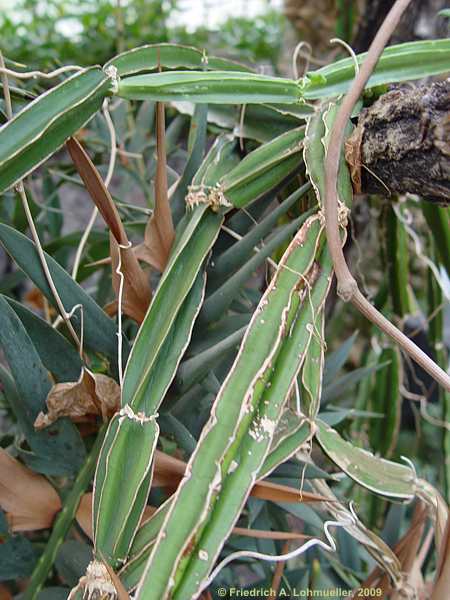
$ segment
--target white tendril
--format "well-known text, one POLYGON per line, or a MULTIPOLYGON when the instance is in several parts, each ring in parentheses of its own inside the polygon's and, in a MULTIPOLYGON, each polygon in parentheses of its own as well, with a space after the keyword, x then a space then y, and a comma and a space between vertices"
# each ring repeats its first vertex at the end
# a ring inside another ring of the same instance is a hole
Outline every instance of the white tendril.
POLYGON ((312 48, 310 44, 305 41, 301 41, 296 45, 292 58, 292 71, 294 79, 297 80, 299 79, 298 64, 297 64, 301 49, 306 47, 308 54, 301 56, 305 58, 305 65, 303 73, 304 75, 308 71, 311 57, 312 53, 312 48))
POLYGON ((246 104, 242 104, 240 112, 239 125, 239 142, 240 148, 243 153, 244 149, 244 124, 246 108, 246 104))
POLYGON ((303 454, 304 454, 306 460, 302 460, 303 464, 301 471, 299 491, 300 497, 300 501, 303 501, 303 493, 306 471, 307 467, 310 462, 312 450, 312 437, 306 440, 304 444, 306 448, 303 454))
POLYGON ((355 70, 355 74, 356 76, 359 72, 360 68, 356 54, 352 48, 348 43, 343 40, 339 38, 333 38, 329 40, 331 44, 338 44, 345 48, 350 55, 354 63, 355 70))
POLYGON ((416 394, 407 390, 402 383, 400 386, 400 391, 401 395, 409 400, 419 403, 420 414, 424 420, 434 426, 442 428, 450 432, 450 423, 444 420, 435 417, 430 414, 427 409, 428 407, 428 400, 426 394, 416 394))
POLYGON ((70 312, 66 313, 65 316, 69 321, 79 308, 80 314, 80 328, 79 349, 79 353, 81 358, 83 358, 84 344, 84 306, 81 303, 74 305, 70 312))
MULTIPOLYGON (((105 181, 105 187, 108 188, 109 186, 114 172, 117 154, 117 146, 115 129, 108 107, 108 101, 106 98, 103 103, 102 110, 108 129, 110 136, 110 144, 111 148, 108 169, 105 181)), ((96 205, 92 212, 85 230, 81 238, 77 248, 72 269, 72 278, 76 280, 83 252, 98 215, 98 209, 96 205)))
POLYGON ((122 260, 121 249, 126 250, 131 248, 132 244, 133 243, 129 242, 126 245, 118 244, 118 263, 115 271, 120 280, 118 293, 117 306, 118 330, 116 334, 118 339, 118 372, 120 388, 123 389, 123 372, 122 349, 123 342, 122 333, 122 302, 124 282, 124 276, 121 270, 122 260))
POLYGON ((355 503, 352 499, 349 504, 349 509, 352 516, 354 520, 354 523, 351 523, 355 525, 359 522, 359 518, 356 513, 355 507, 355 503))
POLYGON ((414 477, 414 481, 416 481, 418 478, 416 469, 414 463, 408 457, 401 455, 400 457, 411 469, 413 473, 414 477))
POLYGON ((356 525, 353 516, 339 521, 326 521, 324 524, 324 532, 328 543, 316 538, 307 541, 301 546, 290 552, 279 555, 273 555, 265 554, 253 551, 238 551, 231 554, 221 561, 217 567, 212 572, 209 578, 203 584, 200 591, 202 591, 208 587, 223 568, 231 562, 240 558, 253 558, 259 560, 270 562, 283 562, 299 556, 303 554, 312 547, 317 546, 329 552, 336 552, 337 548, 336 543, 329 531, 329 527, 345 527, 351 525, 356 525))
POLYGON ((301 407, 300 394, 299 387, 297 379, 295 379, 294 386, 295 390, 296 404, 296 411, 298 416, 302 415, 301 414, 301 407))
POLYGON ((57 77, 63 73, 77 71, 77 72, 86 70, 85 68, 80 66, 72 65, 68 65, 59 68, 55 70, 48 73, 38 71, 20 72, 9 69, 5 67, 0 67, 0 73, 3 73, 17 79, 23 79, 23 80, 35 78, 50 79, 57 77))

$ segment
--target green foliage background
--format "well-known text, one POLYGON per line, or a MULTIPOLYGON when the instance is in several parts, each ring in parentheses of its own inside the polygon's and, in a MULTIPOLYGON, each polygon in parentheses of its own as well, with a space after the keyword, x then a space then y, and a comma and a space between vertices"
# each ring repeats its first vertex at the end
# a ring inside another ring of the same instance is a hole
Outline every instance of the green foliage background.
MULTIPOLYGON (((278 11, 269 9, 255 18, 229 18, 215 31, 200 26, 193 32, 182 26, 171 24, 171 16, 177 7, 177 0, 129 0, 122 9, 126 35, 122 42, 117 35, 117 3, 106 0, 81 0, 73 3, 62 0, 49 0, 41 4, 33 0, 18 0, 12 10, 0 13, 0 35, 4 54, 14 60, 29 65, 38 65, 41 69, 56 64, 77 64, 82 65, 103 64, 120 49, 120 51, 151 43, 172 42, 208 48, 208 52, 237 57, 245 61, 270 63, 275 69, 281 48, 286 18, 278 11), (75 33, 71 36, 62 32, 73 27, 75 33)), ((190 18, 187 10, 186 19, 190 18)))

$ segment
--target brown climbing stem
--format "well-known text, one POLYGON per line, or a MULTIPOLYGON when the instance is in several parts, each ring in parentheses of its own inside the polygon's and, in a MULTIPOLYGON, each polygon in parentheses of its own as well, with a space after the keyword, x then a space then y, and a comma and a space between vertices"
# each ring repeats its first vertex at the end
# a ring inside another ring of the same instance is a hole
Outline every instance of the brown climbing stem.
POLYGON ((387 16, 370 46, 367 57, 362 65, 341 105, 332 130, 325 162, 325 199, 324 203, 327 240, 336 275, 338 295, 345 301, 349 301, 365 316, 389 336, 443 387, 450 392, 450 377, 406 336, 370 304, 360 292, 356 281, 350 272, 343 253, 339 231, 337 181, 340 157, 344 140, 345 127, 351 116, 354 107, 361 95, 384 49, 404 12, 412 0, 397 0, 387 16))

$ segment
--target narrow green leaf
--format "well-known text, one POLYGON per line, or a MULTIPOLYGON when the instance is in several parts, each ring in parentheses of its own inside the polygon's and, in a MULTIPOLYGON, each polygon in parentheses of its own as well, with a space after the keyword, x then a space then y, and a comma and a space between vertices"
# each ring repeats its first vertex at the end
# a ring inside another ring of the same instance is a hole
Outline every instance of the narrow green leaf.
MULTIPOLYGON (((211 265, 208 272, 210 280, 208 284, 215 280, 223 280, 238 268, 242 266, 254 254, 254 249, 275 226, 279 219, 284 215, 308 192, 311 186, 307 183, 294 192, 274 209, 242 238, 221 254, 214 261, 214 265, 211 265)), ((310 216, 311 210, 304 216, 310 216)))
POLYGON ((354 388, 355 385, 367 378, 373 373, 387 365, 384 363, 379 364, 375 363, 355 369, 343 375, 327 385, 322 394, 321 402, 322 406, 326 406, 330 402, 339 398, 342 394, 347 393, 354 388))
POLYGON ((371 447, 375 449, 384 457, 389 458, 392 454, 396 446, 400 425, 402 399, 400 388, 402 379, 401 368, 401 358, 398 349, 393 347, 387 347, 382 350, 377 363, 386 365, 376 373, 375 385, 372 391, 370 407, 372 411, 383 414, 384 419, 374 419, 370 420, 369 436, 371 447))
MULTIPOLYGON (((106 355, 111 362, 113 369, 117 369, 117 340, 115 324, 94 301, 53 258, 46 254, 46 260, 56 287, 67 312, 71 311, 76 304, 81 304, 83 308, 84 326, 84 339, 86 347, 106 355)), ((0 224, 0 241, 4 248, 50 302, 54 304, 54 298, 44 274, 34 245, 27 237, 4 224, 0 224)), ((80 311, 77 310, 71 320, 77 331, 81 330, 80 311)), ((123 348, 125 359, 129 350, 128 340, 124 337, 123 342, 123 348)))
POLYGON ((183 362, 178 370, 176 381, 180 393, 186 392, 193 384, 197 382, 205 376, 229 350, 239 347, 239 343, 244 335, 246 330, 247 326, 244 326, 222 340, 213 346, 197 354, 191 358, 183 362))
POLYGON ((77 472, 85 458, 85 448, 80 436, 74 425, 67 419, 62 419, 42 431, 35 431, 34 422, 40 411, 46 408, 45 401, 51 388, 51 383, 48 375, 32 342, 19 318, 4 298, 0 296, 0 343, 12 374, 17 391, 11 406, 33 453, 27 453, 28 460, 35 458, 35 466, 37 470, 56 475, 67 474, 71 475, 77 472))
MULTIPOLYGON (((218 126, 235 132, 242 138, 255 140, 261 143, 267 142, 280 135, 299 126, 299 120, 305 119, 313 112, 312 108, 305 105, 258 105, 252 104, 245 105, 245 109, 238 106, 222 104, 213 104, 208 107, 208 122, 218 126), (242 110, 244 110, 243 123, 241 118, 242 110)), ((176 101, 171 104, 182 114, 192 115, 196 105, 190 102, 176 101)))
POLYGON ((336 350, 325 356, 323 383, 325 387, 333 382, 346 362, 358 334, 358 332, 355 332, 336 349, 336 350))
POLYGON ((450 214, 450 209, 447 207, 442 207, 434 205, 428 202, 421 202, 421 207, 430 232, 434 240, 439 259, 439 260, 444 266, 450 275, 450 230, 449 226, 450 214))
POLYGON ((5 298, 6 300, 19 317, 39 355, 42 362, 46 369, 53 374, 58 382, 65 382, 76 381, 81 373, 82 363, 81 359, 78 353, 68 340, 49 324, 23 305, 11 298, 5 298))
POLYGON ((224 284, 212 293, 205 301, 200 314, 199 318, 202 323, 212 323, 220 318, 240 292, 252 273, 256 271, 259 266, 284 243, 291 237, 306 220, 306 216, 302 216, 283 226, 270 238, 266 242, 259 252, 255 253, 238 271, 226 279, 224 284))
POLYGON ((49 209, 46 213, 46 220, 49 237, 53 239, 60 236, 63 224, 63 212, 61 208, 60 200, 58 192, 58 187, 53 180, 52 176, 47 173, 43 179, 43 188, 42 192, 46 205, 49 209))

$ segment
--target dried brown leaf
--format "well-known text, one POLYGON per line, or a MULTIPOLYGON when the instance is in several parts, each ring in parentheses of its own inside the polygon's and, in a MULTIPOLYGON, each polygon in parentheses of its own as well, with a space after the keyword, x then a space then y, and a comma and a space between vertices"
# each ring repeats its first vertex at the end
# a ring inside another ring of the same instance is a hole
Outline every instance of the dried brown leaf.
POLYGON ((86 535, 88 537, 93 540, 92 508, 92 493, 85 493, 82 497, 79 503, 78 508, 76 514, 76 519, 78 524, 86 535))
POLYGON ((50 527, 56 514, 61 509, 61 502, 57 493, 45 477, 32 471, 17 460, 9 455, 5 450, 0 448, 0 507, 5 511, 7 520, 12 531, 32 531, 50 527))
POLYGON ((124 248, 119 245, 114 237, 110 234, 110 250, 112 262, 112 282, 113 288, 117 297, 119 296, 120 286, 120 276, 117 272, 119 261, 119 251, 120 253, 120 272, 123 274, 124 280, 122 300, 122 311, 138 323, 142 322, 144 318, 151 299, 151 291, 148 277, 141 267, 136 256, 131 247, 124 248))
POLYGON ((122 223, 117 209, 99 173, 81 144, 74 138, 70 138, 66 143, 68 149, 75 166, 84 184, 92 199, 116 240, 121 244, 126 245, 128 241, 125 229, 122 223))
POLYGON ((168 195, 167 168, 165 141, 165 125, 164 104, 158 102, 156 108, 157 165, 155 183, 155 206, 153 214, 147 224, 144 237, 144 243, 139 245, 136 249, 136 257, 149 264, 157 270, 162 272, 166 266, 175 235, 168 195))
MULTIPOLYGON (((303 492, 287 486, 277 484, 263 480, 256 483, 252 488, 251 495, 259 498, 276 502, 314 502, 329 501, 330 499, 314 493, 308 492, 303 492)), ((155 458, 154 485, 173 489, 176 487, 183 476, 186 468, 186 463, 160 451, 156 451, 155 458)))
POLYGON ((275 502, 289 502, 293 503, 304 502, 315 502, 330 501, 330 499, 315 493, 302 491, 283 485, 277 484, 263 480, 256 483, 252 490, 251 495, 258 498, 275 502))
POLYGON ((44 310, 44 297, 41 291, 37 288, 33 286, 24 296, 24 300, 32 307, 39 310, 44 310))
POLYGON ((129 241, 116 206, 97 169, 80 143, 76 139, 72 138, 66 143, 76 168, 90 195, 110 230, 110 252, 112 267, 112 284, 117 297, 119 293, 120 283, 120 276, 117 272, 120 251, 121 264, 120 270, 124 278, 122 301, 123 312, 138 322, 142 322, 151 299, 151 291, 148 277, 141 267, 135 253, 131 250, 129 241))
MULTIPOLYGON (((401 566, 401 570, 408 582, 408 586, 414 591, 416 597, 421 600, 429 599, 429 590, 422 577, 421 569, 429 548, 432 538, 432 529, 422 543, 422 539, 428 512, 426 505, 418 501, 414 511, 411 526, 393 548, 395 554, 398 558, 401 566)), ((397 593, 392 586, 392 582, 388 576, 378 565, 365 581, 355 592, 354 596, 366 597, 369 590, 378 589, 382 591, 382 597, 390 597, 394 600, 399 600, 404 597, 401 590, 397 593)))
POLYGON ((350 169, 351 178, 355 193, 361 193, 362 186, 361 167, 361 148, 364 131, 364 127, 360 124, 352 133, 350 137, 344 142, 344 152, 346 161, 350 169))
POLYGON ((130 597, 126 589, 122 583, 120 579, 113 569, 108 563, 101 552, 100 554, 101 558, 106 569, 116 590, 118 600, 130 600, 130 597))
MULTIPOLYGON (((92 516, 92 493, 90 492, 83 495, 80 501, 76 514, 76 519, 83 532, 93 541, 92 516)), ((157 509, 149 505, 146 506, 141 520, 141 524, 150 518, 157 509)))
POLYGON ((12 594, 10 591, 5 585, 1 584, 0 585, 0 600, 12 600, 13 598, 12 594))
MULTIPOLYGON (((416 561, 423 535, 428 512, 426 506, 421 502, 416 503, 410 528, 394 547, 394 551, 400 562, 402 572, 407 575, 409 586, 414 589, 415 593, 418 595, 424 584, 421 574, 420 567, 416 561)), ((385 574, 381 583, 382 588, 388 587, 389 579, 385 574)), ((399 594, 393 592, 393 600, 400 599, 400 591, 399 594)))
POLYGON ((53 386, 48 395, 46 401, 48 413, 40 412, 34 424, 36 429, 43 429, 62 417, 68 417, 74 420, 82 418, 88 415, 101 415, 105 420, 113 415, 118 409, 120 405, 120 388, 114 379, 103 374, 93 373, 84 367, 77 382, 58 383, 53 386))
POLYGON ((446 528, 439 553, 439 557, 436 580, 431 597, 431 600, 448 600, 450 587, 450 519, 448 519, 446 528))
POLYGON ((258 539, 285 540, 290 540, 309 539, 312 537, 307 535, 299 533, 293 532, 274 531, 268 530, 259 530, 251 529, 240 527, 234 527, 232 531, 233 534, 258 539))
MULTIPOLYGON (((284 571, 286 565, 286 561, 278 561, 275 569, 270 588, 270 594, 269 598, 272 600, 276 600, 282 579, 284 571)), ((289 543, 285 542, 284 546, 283 544, 282 554, 286 554, 289 549, 289 543)))

